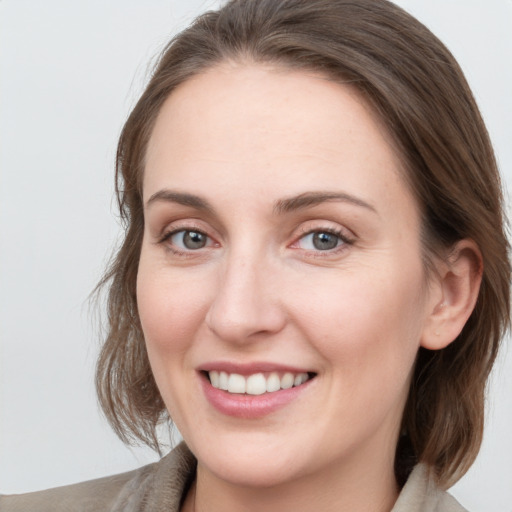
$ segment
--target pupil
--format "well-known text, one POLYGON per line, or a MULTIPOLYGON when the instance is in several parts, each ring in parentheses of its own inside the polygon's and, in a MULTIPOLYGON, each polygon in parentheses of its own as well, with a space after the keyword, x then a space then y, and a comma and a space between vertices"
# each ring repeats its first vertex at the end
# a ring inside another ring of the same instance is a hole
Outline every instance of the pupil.
POLYGON ((338 243, 338 237, 332 234, 323 232, 325 233, 315 233, 313 236, 313 244, 316 249, 321 250, 327 250, 332 249, 336 247, 338 243))
POLYGON ((199 232, 187 231, 183 237, 183 242, 185 246, 189 249, 198 249, 204 247, 206 244, 206 239, 205 235, 199 232))

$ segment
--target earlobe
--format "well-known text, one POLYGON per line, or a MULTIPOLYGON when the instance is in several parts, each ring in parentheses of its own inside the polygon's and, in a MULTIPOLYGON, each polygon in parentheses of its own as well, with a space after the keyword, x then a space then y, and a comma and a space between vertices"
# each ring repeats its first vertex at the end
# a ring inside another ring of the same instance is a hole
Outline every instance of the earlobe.
POLYGON ((478 297, 482 276, 483 265, 482 256, 478 247, 472 240, 464 239, 456 243, 446 259, 438 264, 438 275, 434 277, 436 292, 432 294, 432 302, 430 306, 430 312, 422 335, 421 346, 431 350, 439 350, 446 347, 455 340, 462 330, 474 308, 478 297))

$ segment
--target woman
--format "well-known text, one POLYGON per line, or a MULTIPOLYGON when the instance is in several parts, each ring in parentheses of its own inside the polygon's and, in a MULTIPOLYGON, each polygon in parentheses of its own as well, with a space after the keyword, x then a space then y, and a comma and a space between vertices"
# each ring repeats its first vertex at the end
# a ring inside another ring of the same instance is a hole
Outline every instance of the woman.
POLYGON ((125 240, 103 283, 110 283, 110 330, 98 366, 98 389, 101 403, 115 430, 125 441, 134 436, 157 448, 155 426, 169 414, 187 442, 156 464, 129 474, 20 498, 2 498, 6 510, 87 510, 307 510, 463 510, 443 489, 455 481, 471 466, 481 441, 484 386, 509 317, 510 268, 504 232, 499 180, 490 143, 466 82, 449 52, 423 26, 390 3, 374 0, 357 1, 232 1, 216 13, 206 14, 168 45, 143 96, 125 125, 118 147, 118 195, 127 228, 125 240))

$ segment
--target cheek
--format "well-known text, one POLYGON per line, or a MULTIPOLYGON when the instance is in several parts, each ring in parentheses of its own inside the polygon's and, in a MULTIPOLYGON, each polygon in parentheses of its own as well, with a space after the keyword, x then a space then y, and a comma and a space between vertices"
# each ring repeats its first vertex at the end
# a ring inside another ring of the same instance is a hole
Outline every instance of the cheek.
POLYGON ((139 315, 147 346, 149 352, 158 352, 160 357, 172 356, 186 350, 194 334, 201 324, 201 319, 204 315, 206 299, 205 288, 204 284, 200 285, 204 280, 194 279, 190 276, 175 272, 169 269, 156 269, 147 263, 141 257, 137 281, 137 298, 139 315))
POLYGON ((141 258, 137 281, 137 296, 139 315, 143 331, 150 364, 157 385, 171 417, 178 427, 188 424, 181 413, 188 410, 187 404, 193 403, 193 388, 190 384, 188 378, 195 373, 190 358, 190 350, 204 316, 206 296, 204 287, 199 285, 197 280, 186 278, 181 273, 165 267, 157 267, 141 258))
POLYGON ((331 366, 333 372, 343 376, 344 381, 352 376, 351 382, 355 386, 366 385, 363 376, 368 376, 367 385, 383 386, 389 380, 405 381, 412 367, 420 342, 424 319, 424 299, 422 289, 422 272, 420 267, 406 273, 403 266, 388 267, 388 272, 383 276, 379 269, 368 268, 365 273, 344 274, 339 280, 333 279, 323 287, 318 282, 314 293, 308 294, 307 299, 297 310, 302 312, 300 321, 316 349, 331 366))

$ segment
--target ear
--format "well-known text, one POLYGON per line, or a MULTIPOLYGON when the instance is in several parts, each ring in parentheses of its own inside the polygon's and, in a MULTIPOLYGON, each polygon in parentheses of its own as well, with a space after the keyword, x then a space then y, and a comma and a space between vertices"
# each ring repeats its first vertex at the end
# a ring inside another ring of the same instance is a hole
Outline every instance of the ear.
POLYGON ((475 307, 481 283, 483 267, 482 256, 478 247, 472 240, 464 239, 456 243, 445 260, 437 262, 437 275, 432 276, 430 299, 428 307, 430 311, 422 335, 421 346, 431 350, 438 350, 446 347, 457 338, 475 307))

